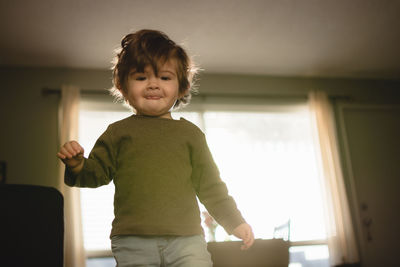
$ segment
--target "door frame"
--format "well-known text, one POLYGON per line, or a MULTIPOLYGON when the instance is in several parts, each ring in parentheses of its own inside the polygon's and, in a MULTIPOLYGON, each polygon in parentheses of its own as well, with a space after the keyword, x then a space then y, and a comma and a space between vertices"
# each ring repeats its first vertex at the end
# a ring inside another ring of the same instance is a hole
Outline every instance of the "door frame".
POLYGON ((337 119, 340 129, 337 129, 338 133, 341 138, 342 142, 342 153, 343 157, 342 162, 345 166, 344 174, 348 180, 349 190, 346 191, 352 194, 347 198, 350 200, 350 204, 352 208, 353 225, 356 229, 358 245, 360 253, 361 259, 361 263, 366 258, 367 252, 367 245, 365 242, 366 239, 364 231, 364 227, 362 223, 359 199, 358 193, 356 189, 353 167, 351 160, 349 144, 347 136, 348 132, 346 128, 344 114, 346 110, 393 110, 400 109, 400 105, 396 105, 392 104, 388 105, 380 104, 365 104, 345 103, 337 102, 337 119))

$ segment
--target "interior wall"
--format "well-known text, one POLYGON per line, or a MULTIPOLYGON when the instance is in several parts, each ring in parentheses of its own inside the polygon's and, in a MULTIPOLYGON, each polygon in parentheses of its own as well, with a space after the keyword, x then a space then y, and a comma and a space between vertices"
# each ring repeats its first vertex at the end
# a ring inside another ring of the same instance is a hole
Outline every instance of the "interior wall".
POLYGON ((54 88, 60 88, 62 84, 76 84, 86 88, 106 88, 110 84, 109 79, 110 75, 108 71, 75 70, 59 69, 13 68, 0 68, 0 75, 1 88, 0 93, 0 119, 1 123, 0 140, 0 161, 5 161, 7 165, 6 183, 44 185, 58 188, 58 166, 59 162, 56 156, 59 147, 57 135, 58 125, 58 106, 60 97, 56 94, 44 96, 42 92, 43 87, 54 88))
MULTIPOLYGON (((1 123, 0 140, 0 161, 7 162, 7 183, 43 185, 58 188, 57 169, 60 163, 56 156, 59 146, 57 136, 59 94, 42 95, 42 88, 60 88, 62 84, 73 84, 87 90, 105 90, 111 87, 111 70, 96 70, 49 68, 30 68, 0 67, 0 74, 1 87, 0 94, 0 119, 1 123)), ((391 104, 400 102, 400 81, 394 81, 306 78, 275 77, 259 76, 203 73, 200 77, 198 84, 201 94, 213 95, 217 94, 244 95, 262 95, 274 97, 306 95, 309 89, 319 89, 327 91, 330 95, 343 96, 348 96, 354 101, 391 104)))

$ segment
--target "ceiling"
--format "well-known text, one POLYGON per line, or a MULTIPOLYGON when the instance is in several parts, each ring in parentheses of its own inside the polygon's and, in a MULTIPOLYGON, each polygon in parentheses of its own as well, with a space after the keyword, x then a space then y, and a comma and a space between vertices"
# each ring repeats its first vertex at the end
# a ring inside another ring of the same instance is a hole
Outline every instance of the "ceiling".
POLYGON ((144 28, 157 29, 162 30, 174 40, 186 47, 197 63, 206 72, 272 75, 285 76, 305 76, 400 79, 400 0, 267 0, 263 1, 251 0, 166 0, 162 1, 152 0, 80 0, 38 0, 32 1, 16 0, 10 1, 0 0, 0 65, 109 69, 110 62, 122 37, 129 32, 144 28))

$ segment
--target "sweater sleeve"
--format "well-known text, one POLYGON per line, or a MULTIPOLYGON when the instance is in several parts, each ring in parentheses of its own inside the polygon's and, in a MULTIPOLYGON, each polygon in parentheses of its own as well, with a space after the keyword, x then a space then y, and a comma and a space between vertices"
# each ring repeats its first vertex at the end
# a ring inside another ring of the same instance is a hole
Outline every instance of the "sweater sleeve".
POLYGON ((233 198, 228 194, 228 190, 225 183, 221 180, 219 171, 213 159, 205 138, 203 132, 196 142, 192 150, 192 180, 198 197, 201 203, 205 206, 208 211, 216 220, 226 230, 228 234, 232 234, 233 230, 238 226, 245 221, 237 207, 233 198))
POLYGON ((115 173, 116 160, 115 153, 112 142, 111 130, 109 125, 107 130, 99 137, 89 155, 89 157, 84 159, 84 165, 80 173, 74 176, 66 167, 64 180, 67 185, 71 186, 96 188, 107 184, 112 180, 115 173))

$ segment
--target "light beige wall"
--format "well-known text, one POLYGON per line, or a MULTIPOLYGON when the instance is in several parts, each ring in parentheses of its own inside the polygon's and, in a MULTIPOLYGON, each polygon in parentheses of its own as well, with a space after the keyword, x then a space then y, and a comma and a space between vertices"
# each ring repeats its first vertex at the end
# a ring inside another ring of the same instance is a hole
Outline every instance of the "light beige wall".
POLYGON ((274 96, 297 96, 306 95, 309 90, 325 90, 329 95, 344 96, 349 96, 360 102, 378 102, 383 103, 396 102, 400 102, 400 79, 397 81, 348 79, 316 78, 277 77, 241 75, 217 74, 206 74, 201 76, 199 81, 201 93, 211 94, 226 93, 244 95, 244 94, 274 96))
MULTIPOLYGON (((59 162, 55 156, 59 146, 57 139, 57 115, 59 98, 57 94, 43 96, 41 92, 44 87, 55 88, 60 88, 62 84, 73 84, 85 89, 105 90, 111 86, 111 70, 78 70, 53 68, 9 68, 1 67, 0 72, 1 89, 0 94, 0 160, 7 162, 8 171, 7 183, 44 185, 57 187, 57 169, 59 162)), ((399 102, 400 82, 336 79, 312 79, 220 74, 202 74, 199 81, 200 91, 204 94, 221 94, 287 96, 305 95, 309 89, 321 89, 335 95, 349 95, 360 101, 387 103, 399 102)))
POLYGON ((57 133, 57 123, 59 95, 42 96, 41 92, 43 87, 60 88, 63 83, 77 84, 89 88, 106 88, 109 84, 109 71, 97 71, 57 69, 32 69, 0 68, 1 89, 0 94, 0 160, 7 162, 7 183, 44 185, 57 187, 57 169, 59 163, 56 156, 58 146, 57 133))

